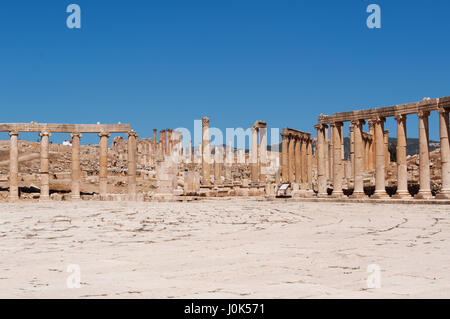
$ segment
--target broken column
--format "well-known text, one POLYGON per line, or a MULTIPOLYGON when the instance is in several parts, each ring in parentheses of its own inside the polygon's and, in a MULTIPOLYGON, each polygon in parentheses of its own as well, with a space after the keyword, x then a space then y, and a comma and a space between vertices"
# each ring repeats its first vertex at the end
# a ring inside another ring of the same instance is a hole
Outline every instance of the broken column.
POLYGON ((50 201, 49 186, 49 140, 50 132, 40 132, 41 141, 40 162, 40 178, 41 182, 40 195, 40 201, 50 201))
POLYGON ((72 200, 80 200, 80 182, 81 178, 80 157, 80 143, 81 133, 71 133, 72 143, 72 165, 71 196, 72 200))
POLYGON ((15 201, 19 200, 19 195, 18 172, 19 165, 18 148, 18 138, 19 132, 9 132, 10 140, 10 177, 9 181, 10 187, 9 201, 15 201))

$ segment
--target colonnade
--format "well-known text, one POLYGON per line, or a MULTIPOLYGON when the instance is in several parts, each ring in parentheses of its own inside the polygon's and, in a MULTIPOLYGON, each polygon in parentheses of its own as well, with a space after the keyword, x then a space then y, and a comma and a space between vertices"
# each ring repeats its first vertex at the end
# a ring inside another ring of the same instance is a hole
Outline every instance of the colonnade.
POLYGON ((128 136, 128 195, 130 200, 136 200, 136 143, 137 133, 130 129, 128 124, 108 125, 94 125, 56 124, 0 124, 0 131, 9 131, 10 141, 10 155, 9 200, 14 202, 19 200, 19 154, 18 139, 20 131, 29 132, 39 132, 40 140, 40 201, 50 201, 49 175, 50 171, 49 159, 49 139, 52 132, 61 133, 68 133, 67 130, 74 129, 71 134, 72 142, 71 185, 71 200, 80 200, 80 186, 81 178, 80 155, 80 141, 82 136, 81 131, 91 133, 100 130, 99 135, 100 139, 99 150, 99 194, 102 199, 106 198, 108 185, 107 179, 108 171, 108 140, 110 136, 110 132, 118 133, 122 133, 126 132, 128 136), (111 131, 101 130, 103 128, 111 131))
POLYGON ((343 197, 342 183, 343 175, 342 159, 343 155, 341 145, 343 123, 350 120, 351 158, 353 165, 354 191, 352 198, 364 198, 363 171, 375 167, 375 193, 371 198, 381 199, 389 197, 386 191, 385 185, 386 169, 390 162, 388 147, 388 132, 383 128, 387 117, 395 117, 397 124, 397 147, 396 151, 397 173, 397 192, 393 198, 411 198, 408 188, 406 141, 406 122, 409 115, 417 114, 419 122, 419 179, 420 189, 414 198, 423 199, 428 199, 432 198, 430 183, 429 124, 430 111, 437 111, 439 115, 441 154, 442 188, 435 198, 446 199, 450 198, 450 173, 449 120, 450 98, 441 99, 425 99, 420 102, 369 110, 340 113, 336 113, 332 116, 321 115, 317 127, 318 145, 318 197, 327 197, 327 165, 329 160, 327 156, 327 135, 328 127, 332 129, 333 149, 333 173, 332 180, 333 188, 332 197, 343 197), (369 119, 369 134, 364 138, 363 126, 369 119))
POLYGON ((306 133, 288 128, 284 128, 281 134, 282 138, 281 167, 281 178, 283 183, 298 184, 301 190, 312 190, 312 139, 310 133, 306 133))

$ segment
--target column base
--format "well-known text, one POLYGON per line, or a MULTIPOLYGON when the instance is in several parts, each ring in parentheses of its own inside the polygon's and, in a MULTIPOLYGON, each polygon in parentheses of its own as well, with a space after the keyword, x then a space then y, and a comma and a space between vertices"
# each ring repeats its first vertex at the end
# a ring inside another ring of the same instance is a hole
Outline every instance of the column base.
POLYGON ((418 191, 420 192, 413 197, 416 199, 432 199, 433 197, 430 190, 426 190, 428 191, 422 191, 424 192, 418 191))
POLYGON ((406 191, 402 191, 398 192, 391 197, 394 199, 411 199, 412 197, 410 193, 406 191))
POLYGON ((434 198, 439 199, 450 199, 450 191, 446 191, 436 194, 436 197, 434 198))
POLYGON ((368 196, 363 192, 354 192, 353 194, 349 196, 349 198, 354 199, 359 199, 368 198, 368 196))
POLYGON ((374 192, 376 193, 369 198, 376 199, 388 199, 390 198, 388 194, 384 191, 377 192, 374 192))
POLYGON ((49 195, 41 195, 39 198, 39 202, 50 202, 51 200, 49 195))
POLYGON ((81 201, 81 196, 79 195, 72 195, 71 198, 72 201, 81 201))
POLYGON ((341 191, 336 193, 333 191, 330 197, 335 198, 342 198, 346 197, 344 193, 341 191))
POLYGON ((318 198, 328 198, 329 196, 327 192, 321 193, 319 192, 317 195, 318 198))
POLYGON ((17 197, 9 197, 8 200, 8 202, 12 203, 16 203, 19 202, 19 198, 17 197))

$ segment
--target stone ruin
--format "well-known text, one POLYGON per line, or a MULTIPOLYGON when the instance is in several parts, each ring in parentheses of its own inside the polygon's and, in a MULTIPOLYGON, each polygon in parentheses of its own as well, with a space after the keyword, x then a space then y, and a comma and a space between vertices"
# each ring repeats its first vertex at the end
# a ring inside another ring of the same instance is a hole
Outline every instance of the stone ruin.
POLYGON ((312 138, 310 133, 286 127, 281 132, 281 150, 267 149, 267 122, 257 121, 251 127, 251 145, 248 153, 245 149, 235 149, 229 140, 226 146, 210 146, 209 120, 206 116, 202 120, 202 144, 194 148, 191 141, 186 141, 184 148, 181 133, 168 128, 159 132, 154 128, 152 138, 139 138, 129 124, 45 124, 39 123, 19 124, 0 124, 0 131, 9 133, 10 139, 9 143, 0 142, 0 197, 13 202, 23 199, 46 201, 53 200, 101 200, 162 201, 199 199, 207 197, 254 196, 268 199, 277 197, 308 198, 333 198, 342 199, 348 197, 356 199, 389 199, 386 186, 396 190, 391 198, 404 200, 411 198, 411 183, 418 182, 418 192, 413 198, 427 200, 450 199, 449 126, 450 97, 436 99, 428 99, 415 103, 350 112, 336 113, 331 116, 321 115, 316 126, 318 138, 312 138), (419 154, 410 158, 406 157, 406 117, 412 114, 418 114, 420 149, 419 154), (428 115, 433 111, 439 112, 440 138, 440 149, 430 153, 428 115), (383 128, 386 117, 394 117, 397 121, 397 135, 396 162, 391 162, 388 144, 388 132, 383 128), (49 142, 50 135, 57 133, 71 133, 72 145, 54 145, 49 142), (349 122, 350 149, 348 159, 344 159, 344 145, 343 130, 344 122, 349 122), (81 145, 82 134, 97 133, 100 139, 98 145, 81 145), (19 141, 19 132, 37 132, 41 143, 19 141), (109 147, 110 133, 124 133, 128 137, 116 136, 109 147), (439 185, 432 191, 429 185, 432 181, 439 185), (363 126, 367 120, 369 131, 364 133, 363 126))

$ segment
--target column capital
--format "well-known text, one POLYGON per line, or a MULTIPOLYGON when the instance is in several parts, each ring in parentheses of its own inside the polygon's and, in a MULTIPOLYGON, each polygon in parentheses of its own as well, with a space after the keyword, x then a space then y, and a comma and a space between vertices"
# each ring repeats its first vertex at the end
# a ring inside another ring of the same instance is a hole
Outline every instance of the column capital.
POLYGON ((444 115, 449 113, 450 111, 450 109, 446 108, 442 107, 444 106, 439 106, 437 110, 439 114, 444 114, 444 115))
POLYGON ((203 117, 202 120, 202 125, 205 126, 209 125, 210 119, 207 117, 203 117))
POLYGON ((132 136, 137 138, 138 136, 138 135, 135 131, 131 130, 127 132, 127 136, 129 137, 132 136))
POLYGON ((78 132, 71 133, 71 138, 77 137, 81 138, 82 136, 82 134, 78 132))
POLYGON ((394 117, 397 122, 403 121, 406 120, 407 114, 398 114, 394 117))
POLYGON ((19 134, 20 133, 16 131, 13 131, 9 132, 9 134, 10 138, 12 136, 18 136, 19 134))
POLYGON ((352 120, 350 123, 350 125, 356 126, 360 126, 365 124, 366 120, 365 122, 365 119, 360 119, 356 120, 352 120))
POLYGON ((386 118, 381 116, 376 116, 375 118, 371 119, 373 124, 381 124, 385 122, 386 120, 386 118))
POLYGON ((44 131, 42 132, 40 132, 39 135, 40 137, 49 136, 47 137, 51 136, 51 133, 44 131))
POLYGON ((420 118, 424 118, 429 116, 430 114, 430 112, 428 111, 420 111, 418 112, 417 113, 418 117, 420 118))
POLYGON ((343 126, 343 122, 339 121, 335 121, 335 122, 330 123, 330 126, 335 127, 341 127, 343 126))
POLYGON ((111 134, 107 132, 101 132, 97 135, 100 137, 105 137, 109 138, 111 134))

